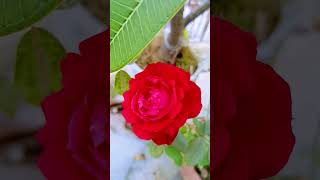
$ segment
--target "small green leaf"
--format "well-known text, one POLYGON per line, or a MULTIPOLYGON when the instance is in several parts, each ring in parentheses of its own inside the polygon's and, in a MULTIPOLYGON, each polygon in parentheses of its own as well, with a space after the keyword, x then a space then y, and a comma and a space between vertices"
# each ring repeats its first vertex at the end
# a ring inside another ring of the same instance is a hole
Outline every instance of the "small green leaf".
POLYGON ((121 70, 116 74, 115 81, 115 90, 121 95, 126 91, 129 89, 129 81, 131 78, 125 71, 121 70))
POLYGON ((208 151, 206 150, 208 145, 204 139, 200 137, 196 138, 189 144, 189 145, 185 154, 185 160, 188 165, 193 166, 194 166, 201 162, 201 161, 206 155, 208 151))
POLYGON ((185 134, 187 131, 187 126, 185 125, 182 127, 181 127, 179 131, 181 132, 179 133, 185 134))
POLYGON ((48 14, 57 7, 62 0, 0 0, 0 36, 6 35, 15 32, 19 31, 33 24, 41 19, 48 14))
POLYGON ((110 86, 110 97, 113 98, 117 95, 117 93, 115 89, 113 88, 115 87, 110 86))
POLYGON ((179 150, 179 151, 184 152, 186 150, 187 146, 187 141, 184 136, 180 131, 172 144, 172 146, 179 150))
POLYGON ((150 155, 155 158, 159 158, 163 153, 164 147, 162 146, 158 146, 153 143, 154 142, 149 142, 147 145, 150 155))
POLYGON ((16 111, 18 100, 18 94, 13 86, 7 79, 0 77, 0 111, 4 113, 8 118, 12 118, 14 115, 16 111))
POLYGON ((198 165, 201 167, 204 167, 210 165, 210 154, 209 147, 208 145, 205 151, 207 152, 205 154, 207 155, 203 156, 203 158, 199 163, 198 165))
POLYGON ((65 50, 58 40, 50 33, 44 29, 38 28, 33 28, 25 34, 18 45, 15 69, 14 83, 17 88, 21 93, 23 97, 27 102, 35 105, 39 105, 41 101, 44 97, 48 95, 52 92, 60 89, 60 61, 64 58, 65 54, 65 50))
POLYGON ((196 118, 194 119, 193 120, 194 125, 195 124, 197 131, 199 135, 203 135, 205 132, 205 122, 200 122, 200 120, 196 118))
POLYGON ((183 161, 182 155, 181 152, 174 147, 172 146, 167 146, 165 149, 165 151, 166 155, 172 159, 175 163, 176 165, 181 166, 183 161))
POLYGON ((185 131, 184 136, 187 141, 187 143, 189 143, 197 137, 193 132, 192 127, 191 125, 185 125, 186 127, 186 133, 185 131))

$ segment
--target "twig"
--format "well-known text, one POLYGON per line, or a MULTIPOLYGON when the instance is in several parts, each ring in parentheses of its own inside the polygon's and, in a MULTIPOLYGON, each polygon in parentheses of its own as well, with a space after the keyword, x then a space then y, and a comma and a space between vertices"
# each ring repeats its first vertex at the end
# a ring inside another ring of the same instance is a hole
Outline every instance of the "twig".
POLYGON ((187 16, 184 20, 184 25, 185 27, 194 20, 200 15, 210 8, 210 2, 207 2, 205 3, 201 6, 193 13, 187 16))
POLYGON ((169 43, 171 47, 176 47, 179 43, 182 32, 184 28, 184 24, 183 15, 184 9, 182 8, 173 18, 171 21, 171 30, 168 37, 168 43, 169 43))
POLYGON ((25 130, 23 131, 10 134, 0 137, 0 146, 21 140, 27 138, 34 138, 35 135, 38 131, 38 129, 32 129, 28 130, 25 130))
POLYGON ((164 44, 162 48, 163 54, 165 54, 167 55, 166 59, 168 60, 170 64, 175 64, 176 62, 176 56, 178 53, 180 49, 181 45, 181 37, 184 27, 184 21, 183 16, 184 8, 182 8, 173 18, 170 23, 171 24, 171 28, 169 33, 168 33, 167 37, 164 37, 164 44))

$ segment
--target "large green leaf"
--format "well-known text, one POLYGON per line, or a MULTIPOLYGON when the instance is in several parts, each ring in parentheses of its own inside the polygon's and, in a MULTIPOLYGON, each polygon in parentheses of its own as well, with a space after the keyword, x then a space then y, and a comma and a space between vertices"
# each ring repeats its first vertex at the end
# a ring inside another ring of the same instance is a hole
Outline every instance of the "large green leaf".
POLYGON ((15 32, 19 31, 31 25, 39 20, 46 15, 52 10, 56 8, 62 0, 0 0, 0 36, 6 35, 15 32))
POLYGON ((18 46, 16 59, 15 72, 14 83, 17 88, 27 102, 36 105, 38 105, 44 97, 48 95, 52 92, 60 89, 60 61, 64 58, 65 54, 65 50, 58 40, 50 33, 44 29, 38 28, 33 28, 25 34, 22 38, 18 46))
POLYGON ((205 157, 207 154, 209 146, 209 144, 207 144, 205 139, 200 137, 199 137, 195 139, 189 144, 186 154, 185 152, 185 159, 187 164, 191 166, 194 166, 201 162, 205 157))
POLYGON ((185 0, 111 0, 110 5, 111 12, 110 21, 110 25, 111 29, 110 34, 110 71, 113 72, 118 70, 136 58, 155 36, 179 10, 184 4, 185 0))

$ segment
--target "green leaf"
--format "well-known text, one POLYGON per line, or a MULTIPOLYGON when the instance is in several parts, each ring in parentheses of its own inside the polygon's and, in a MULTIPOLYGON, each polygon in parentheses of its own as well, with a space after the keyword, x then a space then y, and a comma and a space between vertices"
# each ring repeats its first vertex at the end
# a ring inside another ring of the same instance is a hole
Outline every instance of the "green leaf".
POLYGON ((129 81, 131 78, 125 71, 121 70, 116 74, 115 81, 115 90, 121 95, 126 91, 129 89, 129 81))
POLYGON ((182 133, 183 132, 179 132, 177 136, 172 144, 172 146, 179 150, 179 151, 184 152, 186 150, 187 146, 187 141, 182 133))
POLYGON ((175 163, 176 165, 181 166, 183 161, 183 158, 181 152, 174 147, 172 146, 167 146, 165 149, 165 151, 166 155, 172 159, 175 163))
POLYGON ((21 93, 23 97, 27 102, 35 105, 39 105, 41 101, 44 97, 48 95, 52 92, 60 89, 60 61, 65 57, 65 51, 63 47, 55 37, 47 31, 43 29, 39 28, 33 28, 25 34, 22 38, 18 46, 17 53, 15 68, 15 72, 14 83, 17 88, 21 93))
POLYGON ((187 142, 187 144, 188 144, 197 137, 197 135, 193 133, 193 127, 192 129, 193 124, 186 124, 182 127, 186 127, 180 130, 182 131, 179 132, 183 132, 183 134, 187 142))
POLYGON ((154 142, 149 142, 147 145, 150 155, 155 158, 158 158, 163 154, 164 148, 163 146, 158 146, 153 143, 154 142))
POLYGON ((117 93, 114 87, 112 86, 110 86, 110 98, 114 98, 117 94, 117 93))
POLYGON ((187 126, 185 124, 184 126, 180 128, 179 132, 183 134, 187 133, 187 126))
POLYGON ((110 5, 110 45, 110 71, 113 72, 120 69, 135 59, 151 41, 154 37, 183 6, 186 0, 111 0, 110 5))
POLYGON ((193 120, 194 125, 195 124, 197 131, 200 135, 203 135, 205 132, 205 122, 200 122, 200 120, 196 118, 194 119, 193 120))
POLYGON ((196 138, 192 141, 190 143, 185 154, 185 160, 188 165, 193 166, 194 166, 201 162, 201 161, 206 155, 208 151, 207 152, 208 145, 205 140, 204 138, 199 137, 197 138, 196 138))
POLYGON ((47 15, 48 13, 56 8, 62 0, 0 0, 0 36, 6 35, 15 32, 19 31, 29 26, 38 21, 43 17, 47 15))
POLYGON ((201 167, 204 167, 210 165, 210 154, 209 147, 208 145, 205 151, 207 152, 205 154, 207 155, 203 156, 202 160, 200 161, 198 165, 201 167))
POLYGON ((0 77, 0 111, 4 113, 8 118, 12 118, 15 114, 17 106, 18 100, 18 94, 13 86, 10 81, 2 77, 0 77))

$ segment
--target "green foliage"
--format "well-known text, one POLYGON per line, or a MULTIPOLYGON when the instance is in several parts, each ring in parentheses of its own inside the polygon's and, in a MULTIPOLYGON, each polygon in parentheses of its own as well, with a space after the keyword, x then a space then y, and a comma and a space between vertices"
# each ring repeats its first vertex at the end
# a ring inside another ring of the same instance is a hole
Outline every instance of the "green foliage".
POLYGON ((114 87, 112 86, 110 86, 110 97, 113 98, 117 95, 117 93, 114 87))
POLYGON ((120 69, 135 59, 152 40, 155 36, 180 9, 184 6, 185 0, 112 0, 110 2, 110 51, 110 71, 113 72, 120 69))
POLYGON ((159 157, 162 153, 164 149, 166 155, 178 166, 184 165, 195 166, 202 168, 206 167, 210 165, 210 134, 209 129, 210 131, 210 125, 209 120, 200 119, 194 119, 192 123, 184 125, 180 130, 174 142, 170 145, 166 145, 158 146, 151 142, 148 145, 149 153, 154 157, 155 153, 159 157))
POLYGON ((180 131, 172 144, 172 146, 176 148, 178 150, 182 152, 184 152, 187 147, 187 141, 183 134, 184 133, 180 133, 182 132, 180 131))
POLYGON ((204 130, 205 134, 206 135, 210 137, 210 121, 205 121, 205 126, 204 130))
POLYGON ((65 50, 58 40, 50 33, 44 29, 38 28, 33 28, 25 34, 22 38, 18 46, 16 58, 15 71, 14 83, 17 88, 21 92, 22 96, 27 102, 35 105, 39 105, 39 104, 44 97, 48 95, 52 92, 58 90, 60 87, 60 60, 62 60, 65 55, 65 50))
POLYGON ((149 142, 147 145, 149 152, 152 157, 156 158, 160 157, 163 153, 164 149, 164 146, 158 146, 153 143, 154 142, 149 142))
POLYGON ((167 146, 165 149, 165 151, 166 155, 172 159, 175 163, 176 165, 181 166, 183 161, 182 153, 174 147, 172 146, 167 146))
POLYGON ((202 168, 210 165, 210 148, 208 147, 207 149, 206 147, 203 157, 198 164, 198 166, 202 168))
POLYGON ((204 135, 205 131, 205 127, 206 125, 204 121, 203 122, 197 119, 193 119, 193 122, 197 129, 197 131, 200 135, 204 135))
POLYGON ((121 70, 116 74, 115 81, 115 88, 116 92, 120 94, 121 95, 126 91, 129 89, 129 80, 131 79, 130 75, 128 75, 125 71, 121 70))
POLYGON ((185 154, 185 160, 188 165, 195 166, 203 161, 203 160, 206 156, 208 151, 208 146, 210 145, 206 143, 206 140, 200 137, 196 137, 198 138, 193 139, 190 143, 187 148, 187 150, 185 154))
POLYGON ((181 68, 190 73, 191 74, 193 74, 195 71, 197 67, 198 63, 197 59, 196 59, 191 50, 190 47, 182 47, 180 51, 177 56, 176 62, 176 66, 181 68))
POLYGON ((2 36, 15 32, 19 31, 33 24, 48 14, 48 13, 56 8, 62 0, 6 0, 0 0, 0 36, 2 36))

